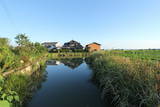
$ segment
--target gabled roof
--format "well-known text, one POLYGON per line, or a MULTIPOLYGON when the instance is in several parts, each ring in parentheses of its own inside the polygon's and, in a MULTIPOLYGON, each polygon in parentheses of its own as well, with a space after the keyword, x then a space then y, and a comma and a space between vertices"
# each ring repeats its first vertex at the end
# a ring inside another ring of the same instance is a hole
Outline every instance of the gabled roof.
POLYGON ((78 42, 74 40, 71 40, 71 41, 64 43, 63 48, 72 49, 83 49, 83 46, 78 42))

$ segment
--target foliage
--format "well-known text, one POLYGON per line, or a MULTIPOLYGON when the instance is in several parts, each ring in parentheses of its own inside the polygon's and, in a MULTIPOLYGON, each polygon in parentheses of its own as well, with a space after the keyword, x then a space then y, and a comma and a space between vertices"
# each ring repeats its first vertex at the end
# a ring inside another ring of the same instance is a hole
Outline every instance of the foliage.
POLYGON ((3 77, 1 75, 0 77, 0 106, 5 107, 9 107, 13 106, 13 102, 15 104, 19 103, 20 99, 19 101, 19 97, 18 94, 14 91, 12 91, 9 89, 4 88, 4 84, 5 86, 4 82, 5 82, 3 77))
POLYGON ((0 103, 1 107, 10 107, 10 103, 8 101, 0 100, 0 103))
POLYGON ((87 57, 91 54, 87 52, 62 52, 60 53, 51 53, 47 54, 50 55, 47 57, 52 58, 80 58, 87 57))
POLYGON ((46 78, 45 73, 43 68, 41 72, 37 71, 35 71, 32 75, 20 74, 13 74, 8 77, 7 78, 5 81, 4 88, 8 90, 12 90, 11 89, 15 91, 19 97, 19 99, 18 97, 19 101, 18 103, 14 103, 12 104, 16 107, 20 107, 24 105, 32 96, 33 92, 37 90, 39 86, 40 88, 42 81, 45 81, 45 76, 46 78))
POLYGON ((0 38, 0 47, 1 45, 0 50, 0 72, 5 72, 10 70, 11 69, 18 68, 16 67, 24 66, 24 64, 30 63, 37 59, 37 58, 41 57, 47 53, 47 51, 45 47, 44 47, 39 43, 32 43, 25 34, 20 34, 15 37, 16 41, 16 42, 18 45, 17 47, 13 47, 9 45, 9 43, 8 39, 4 38, 0 38))
MULTIPOLYGON (((38 59, 39 61, 39 59, 47 54, 47 51, 45 47, 44 47, 39 43, 32 43, 25 34, 20 34, 16 36, 16 43, 19 45, 16 47, 14 47, 9 44, 9 40, 6 38, 0 38, 0 75, 5 72, 7 72, 16 68, 16 69, 24 66, 30 63, 34 62, 38 59)), ((24 76, 26 77, 21 76, 9 77, 9 80, 7 77, 7 80, 0 76, 0 106, 4 105, 3 106, 5 107, 14 106, 16 107, 24 101, 24 97, 26 97, 26 93, 28 89, 30 77, 24 76), (10 83, 9 81, 10 79, 10 83), (26 91, 24 92, 22 91, 26 91)))
POLYGON ((11 68, 12 64, 13 65, 15 58, 15 56, 12 51, 10 45, 9 47, 9 43, 8 39, 4 38, 0 38, 0 71, 3 72, 10 68, 11 68))
POLYGON ((85 52, 85 50, 81 49, 53 49, 48 52, 53 53, 57 53, 70 52, 85 52))
POLYGON ((158 91, 156 87, 157 85, 157 81, 156 76, 160 69, 160 65, 159 62, 149 61, 148 60, 132 59, 129 57, 116 56, 112 54, 112 55, 107 52, 102 52, 100 53, 95 53, 88 58, 87 61, 89 65, 90 65, 94 72, 94 74, 93 78, 97 81, 102 92, 102 97, 107 101, 109 97, 110 99, 115 106, 122 107, 127 107, 136 106, 143 107, 141 106, 151 107, 156 106, 158 105, 160 100, 159 98, 158 91))
POLYGON ((19 34, 14 38, 16 39, 16 43, 20 46, 26 46, 30 44, 30 40, 28 38, 25 34, 19 34))

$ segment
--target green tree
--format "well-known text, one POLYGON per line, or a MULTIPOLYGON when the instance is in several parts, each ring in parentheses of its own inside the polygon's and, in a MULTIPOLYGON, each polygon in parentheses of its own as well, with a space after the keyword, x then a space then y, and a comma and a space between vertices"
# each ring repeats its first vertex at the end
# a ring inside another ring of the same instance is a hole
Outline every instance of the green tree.
POLYGON ((0 45, 1 47, 8 46, 9 46, 9 40, 6 38, 0 38, 0 45))
POLYGON ((15 64, 14 63, 15 56, 11 49, 10 45, 9 44, 9 40, 6 38, 0 38, 0 72, 4 72, 5 71, 11 67, 11 65, 15 64))
POLYGON ((30 44, 30 41, 26 35, 27 34, 19 34, 14 38, 16 39, 16 43, 20 46, 26 46, 30 44))

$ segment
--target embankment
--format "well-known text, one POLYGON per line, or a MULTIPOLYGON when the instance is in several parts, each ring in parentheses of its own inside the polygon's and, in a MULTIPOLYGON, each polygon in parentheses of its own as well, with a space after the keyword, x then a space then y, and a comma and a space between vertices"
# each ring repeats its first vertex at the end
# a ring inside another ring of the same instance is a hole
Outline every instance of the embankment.
POLYGON ((48 58, 52 59, 52 58, 56 59, 65 58, 81 58, 90 56, 91 53, 87 52, 63 52, 59 53, 50 53, 48 54, 48 58))
POLYGON ((15 68, 11 70, 7 71, 1 74, 5 77, 11 74, 16 73, 14 74, 19 74, 19 73, 31 75, 33 72, 38 70, 41 69, 41 66, 44 66, 47 59, 47 56, 42 56, 44 57, 41 57, 32 62, 24 64, 24 65, 18 68, 15 68))
POLYGON ((106 54, 100 53, 95 53, 90 56, 90 57, 86 59, 88 63, 93 71, 93 80, 95 80, 101 90, 102 97, 103 97, 105 101, 111 101, 114 106, 119 107, 155 107, 159 104, 160 98, 159 100, 159 95, 156 87, 157 83, 157 81, 156 76, 160 69, 159 63, 139 60, 131 60, 131 59, 119 56, 111 56, 106 54))
POLYGON ((33 92, 37 90, 41 85, 42 81, 46 80, 45 79, 45 72, 43 72, 45 67, 45 63, 47 59, 48 58, 44 56, 36 60, 31 63, 25 64, 22 67, 14 69, 10 71, 4 72, 3 75, 5 78, 0 79, 1 84, 0 86, 2 93, 0 93, 0 96, 4 97, 2 101, 0 99, 0 102, 6 102, 11 106, 5 106, 8 107, 22 107, 32 96, 33 92), (4 82, 1 82, 2 81, 4 82))

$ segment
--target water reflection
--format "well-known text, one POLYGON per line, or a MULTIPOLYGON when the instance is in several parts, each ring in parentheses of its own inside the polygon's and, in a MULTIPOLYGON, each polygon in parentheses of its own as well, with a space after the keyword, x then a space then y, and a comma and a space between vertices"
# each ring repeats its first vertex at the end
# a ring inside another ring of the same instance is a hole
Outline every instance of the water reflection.
POLYGON ((71 59, 63 59, 55 60, 51 59, 53 60, 49 60, 45 63, 48 65, 58 65, 63 63, 64 65, 70 67, 68 68, 74 69, 78 67, 83 63, 83 59, 81 58, 71 58, 73 59, 69 58, 71 59))
POLYGON ((68 68, 74 69, 78 67, 83 63, 83 59, 81 58, 75 58, 71 59, 64 59, 60 61, 64 64, 64 65, 70 67, 68 68))
POLYGON ((61 64, 61 62, 57 60, 55 60, 51 59, 53 60, 49 60, 45 63, 48 65, 57 65, 61 64))
POLYGON ((27 107, 105 107, 105 105, 103 101, 101 99, 99 90, 97 88, 90 80, 92 76, 92 72, 89 68, 88 66, 83 59, 79 59, 75 58, 77 59, 64 59, 58 60, 58 62, 55 60, 51 60, 47 61, 47 65, 48 64, 46 68, 47 76, 47 80, 44 82, 43 82, 42 86, 34 95, 31 101, 29 102, 27 107))

